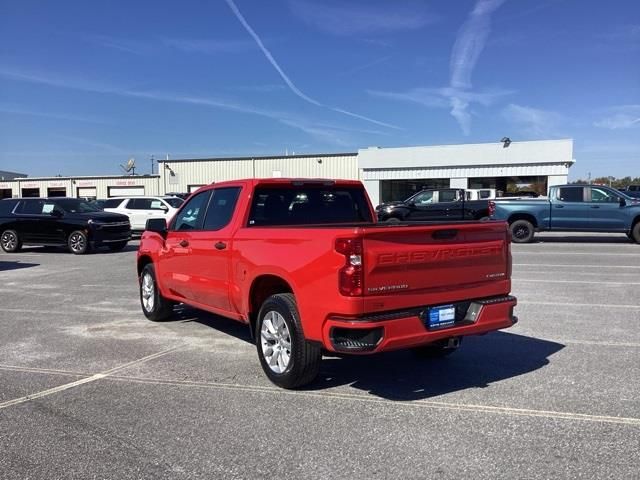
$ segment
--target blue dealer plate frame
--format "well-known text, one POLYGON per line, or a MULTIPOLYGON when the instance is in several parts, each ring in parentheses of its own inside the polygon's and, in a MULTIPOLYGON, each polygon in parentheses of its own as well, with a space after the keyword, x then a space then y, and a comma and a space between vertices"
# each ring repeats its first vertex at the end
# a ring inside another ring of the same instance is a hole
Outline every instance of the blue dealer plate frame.
POLYGON ((446 305, 428 308, 424 313, 427 329, 440 329, 454 326, 456 319, 456 309, 455 305, 451 304, 450 305, 446 305))

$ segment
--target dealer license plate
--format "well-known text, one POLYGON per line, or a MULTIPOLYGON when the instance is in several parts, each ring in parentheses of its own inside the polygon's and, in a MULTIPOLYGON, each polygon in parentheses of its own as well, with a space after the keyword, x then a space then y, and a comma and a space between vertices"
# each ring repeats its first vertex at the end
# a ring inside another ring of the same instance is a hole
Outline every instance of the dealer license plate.
POLYGON ((431 329, 435 329, 453 326, 455 322, 456 310, 453 305, 446 305, 437 307, 429 308, 427 312, 427 327, 431 329))

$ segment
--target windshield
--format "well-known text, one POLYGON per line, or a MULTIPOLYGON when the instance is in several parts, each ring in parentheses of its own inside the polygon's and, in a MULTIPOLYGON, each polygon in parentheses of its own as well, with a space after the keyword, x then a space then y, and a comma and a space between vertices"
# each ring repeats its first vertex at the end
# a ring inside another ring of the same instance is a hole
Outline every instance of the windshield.
POLYGON ((184 200, 176 197, 165 197, 163 200, 167 203, 172 207, 175 208, 179 208, 184 202, 184 200))
POLYGON ((98 212, 101 210, 93 204, 79 199, 63 199, 57 200, 54 203, 68 213, 83 213, 98 212))

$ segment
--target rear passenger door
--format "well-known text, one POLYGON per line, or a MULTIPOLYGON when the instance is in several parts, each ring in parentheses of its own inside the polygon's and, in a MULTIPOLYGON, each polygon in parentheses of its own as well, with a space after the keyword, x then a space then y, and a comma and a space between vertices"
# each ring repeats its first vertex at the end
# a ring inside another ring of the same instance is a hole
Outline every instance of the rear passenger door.
POLYGON ((16 213, 20 218, 19 223, 20 234, 24 242, 29 243, 60 243, 61 240, 58 235, 59 223, 58 218, 51 215, 50 213, 55 207, 55 205, 42 199, 29 199, 22 200, 16 209, 16 213))
POLYGON ((556 197, 552 199, 551 210, 551 229, 566 230, 589 230, 591 228, 591 222, 589 206, 585 201, 586 193, 584 186, 567 186, 556 189, 556 197))

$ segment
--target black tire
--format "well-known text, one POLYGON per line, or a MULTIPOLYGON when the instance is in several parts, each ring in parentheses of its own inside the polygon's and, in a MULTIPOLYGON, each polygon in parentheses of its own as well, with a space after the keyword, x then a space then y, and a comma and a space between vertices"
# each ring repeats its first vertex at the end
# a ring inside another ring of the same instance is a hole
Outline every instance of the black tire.
POLYGON ((90 251, 90 247, 88 238, 85 232, 78 230, 70 233, 67 240, 67 245, 70 252, 76 255, 86 254, 90 251))
POLYGON ((163 321, 169 319, 173 314, 173 309, 174 303, 162 296, 158 287, 154 268, 153 264, 149 263, 143 269, 139 278, 139 285, 141 308, 146 318, 153 321, 163 321))
POLYGON ((2 232, 0 236, 0 244, 3 250, 8 253, 15 253, 20 251, 22 247, 22 242, 17 232, 9 229, 2 232))
POLYGON ((530 243, 533 239, 535 234, 535 230, 533 225, 529 220, 520 219, 522 220, 517 220, 511 223, 509 227, 513 243, 530 243))
POLYGON ((276 385, 287 389, 291 389, 305 385, 313 381, 318 373, 322 356, 320 346, 307 341, 304 336, 295 298, 291 293, 271 295, 262 305, 258 314, 256 329, 256 345, 260 363, 267 377, 276 385), (272 358, 278 355, 273 353, 278 342, 275 336, 268 337, 269 333, 263 335, 263 324, 268 320, 273 327, 274 319, 278 316, 285 321, 287 331, 279 329, 279 334, 288 339, 289 348, 278 347, 288 355, 288 361, 282 372, 278 372, 273 369, 284 368, 278 362, 271 368, 266 357, 271 348, 272 358))
POLYGON ((632 227, 630 238, 635 242, 640 244, 640 221, 639 221, 632 227))
POLYGON ((453 353, 458 350, 462 342, 462 338, 458 338, 457 346, 449 346, 449 340, 447 339, 422 346, 413 348, 412 350, 415 355, 420 358, 442 358, 452 354, 453 353))
POLYGON ((112 243, 108 245, 108 247, 111 251, 115 252, 123 250, 127 245, 129 241, 124 241, 122 242, 112 243))

